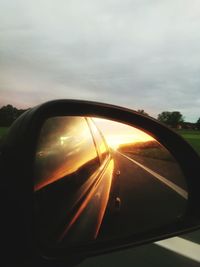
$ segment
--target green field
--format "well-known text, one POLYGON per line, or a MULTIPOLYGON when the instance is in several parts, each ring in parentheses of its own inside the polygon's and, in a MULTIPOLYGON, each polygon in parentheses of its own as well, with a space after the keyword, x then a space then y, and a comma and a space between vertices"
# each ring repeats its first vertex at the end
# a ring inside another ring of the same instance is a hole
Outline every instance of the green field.
POLYGON ((200 131, 190 130, 178 130, 177 132, 192 145, 195 150, 200 154, 200 131))
POLYGON ((0 127, 0 144, 3 137, 4 136, 5 136, 8 131, 9 128, 5 127, 0 127))
POLYGON ((0 127, 0 137, 2 137, 7 133, 8 129, 7 127, 0 127))

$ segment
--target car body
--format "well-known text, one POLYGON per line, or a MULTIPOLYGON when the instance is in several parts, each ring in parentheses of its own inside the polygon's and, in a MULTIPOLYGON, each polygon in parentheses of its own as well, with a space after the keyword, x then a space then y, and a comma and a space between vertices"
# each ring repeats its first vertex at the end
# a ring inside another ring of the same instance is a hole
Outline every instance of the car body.
POLYGON ((77 117, 55 117, 46 122, 41 131, 36 154, 35 167, 34 195, 35 209, 35 219, 38 231, 37 235, 42 243, 48 246, 60 246, 83 241, 90 241, 97 238, 107 205, 110 193, 114 170, 114 162, 110 151, 102 134, 91 118, 77 117), (57 132, 52 135, 52 129, 51 125, 59 125, 57 132), (73 132, 74 127, 79 129, 78 134, 73 132), (65 132, 68 136, 62 136, 65 132), (87 218, 90 218, 89 223, 87 218))

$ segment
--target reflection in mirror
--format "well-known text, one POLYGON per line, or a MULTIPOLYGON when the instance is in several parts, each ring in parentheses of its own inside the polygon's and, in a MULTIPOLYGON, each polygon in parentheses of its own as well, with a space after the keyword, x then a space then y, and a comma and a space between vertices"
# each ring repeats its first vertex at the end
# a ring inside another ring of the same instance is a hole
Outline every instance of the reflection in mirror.
POLYGON ((142 233, 169 225, 180 220, 186 212, 188 195, 185 179, 178 164, 169 151, 150 135, 136 128, 116 122, 104 119, 73 116, 51 117, 44 124, 41 130, 38 142, 34 168, 34 193, 36 232, 37 238, 42 245, 49 247, 78 245, 95 240, 107 240, 142 233))

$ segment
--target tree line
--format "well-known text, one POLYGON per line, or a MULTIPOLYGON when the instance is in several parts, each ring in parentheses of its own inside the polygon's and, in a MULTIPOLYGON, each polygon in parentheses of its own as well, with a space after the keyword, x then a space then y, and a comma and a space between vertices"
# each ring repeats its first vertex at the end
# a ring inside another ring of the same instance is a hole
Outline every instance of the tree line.
MULTIPOLYGON (((171 111, 173 112, 168 111, 164 111, 157 115, 157 120, 165 124, 170 127, 178 129, 193 129, 200 130, 200 116, 199 118, 196 122, 196 123, 185 122, 185 120, 181 112, 177 111, 171 111)), ((149 116, 144 110, 140 109, 136 111, 144 115, 149 116)))
POLYGON ((13 105, 7 105, 0 108, 0 127, 9 127, 20 115, 24 113, 27 109, 16 109, 18 108, 11 106, 13 105))
MULTIPOLYGON (((167 111, 163 111, 162 113, 158 114, 157 119, 159 121, 173 128, 186 128, 190 129, 191 128, 200 130, 200 116, 196 123, 193 123, 185 122, 183 115, 178 111, 171 111, 173 112, 167 111)), ((18 108, 11 106, 13 105, 7 105, 0 108, 0 127, 8 127, 23 113, 28 109, 16 109, 18 108)), ((143 110, 144 109, 140 109, 136 111, 146 116, 150 115, 143 110)))

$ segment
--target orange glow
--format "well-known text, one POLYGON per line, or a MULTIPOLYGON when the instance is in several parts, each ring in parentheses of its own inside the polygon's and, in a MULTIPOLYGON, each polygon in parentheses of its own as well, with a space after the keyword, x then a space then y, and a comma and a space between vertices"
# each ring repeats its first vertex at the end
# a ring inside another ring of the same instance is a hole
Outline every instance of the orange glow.
POLYGON ((94 238, 96 239, 98 235, 102 222, 106 209, 109 198, 111 186, 113 175, 114 166, 114 162, 112 159, 107 170, 107 176, 104 182, 103 189, 102 187, 102 192, 99 194, 104 194, 104 195, 101 199, 101 209, 99 213, 98 220, 98 222, 94 238))
POLYGON ((34 187, 34 191, 35 191, 39 190, 45 186, 54 182, 78 170, 79 167, 84 165, 87 161, 91 160, 91 156, 95 156, 94 155, 86 154, 85 158, 81 157, 80 153, 76 158, 67 161, 57 169, 50 174, 47 178, 38 182, 40 183, 36 183, 34 187))
MULTIPOLYGON (((57 131, 53 131, 48 135, 41 134, 43 142, 39 143, 38 147, 38 151, 36 155, 38 162, 42 162, 46 163, 41 167, 43 168, 38 168, 39 171, 38 180, 35 179, 34 191, 40 190, 43 187, 77 171, 83 165, 97 157, 96 151, 93 146, 93 142, 92 137, 90 134, 89 129, 83 117, 79 120, 78 116, 76 121, 70 125, 63 121, 63 125, 62 129, 57 131), (51 133, 55 134, 54 138, 51 138, 51 133)), ((61 117, 60 120, 65 119, 65 117, 61 117)), ((52 120, 51 119, 47 120, 47 123, 52 120)), ((77 117, 66 117, 69 118, 75 118, 77 117)), ((46 126, 44 124, 44 129, 46 126)), ((48 123, 47 126, 48 129, 48 123)))
MULTIPOLYGON (((104 177, 103 176, 104 180, 98 180, 97 184, 96 185, 92 187, 92 189, 83 202, 78 210, 75 215, 65 229, 59 238, 57 242, 61 242, 71 228, 80 216, 90 202, 94 201, 93 198, 97 195, 99 195, 99 199, 101 200, 100 206, 99 204, 100 209, 98 213, 98 219, 94 235, 95 239, 98 235, 99 231, 105 212, 107 204, 109 197, 112 179, 113 176, 114 162, 115 161, 111 160, 107 169, 107 173, 104 177)), ((94 204, 94 208, 96 208, 95 206, 94 204)), ((101 176, 100 179, 102 178, 101 176)))
POLYGON ((93 118, 93 120, 98 127, 102 132, 109 146, 113 148, 113 149, 117 149, 120 145, 124 144, 141 142, 145 142, 155 140, 154 138, 142 131, 134 127, 121 123, 109 120, 96 118, 93 118))

